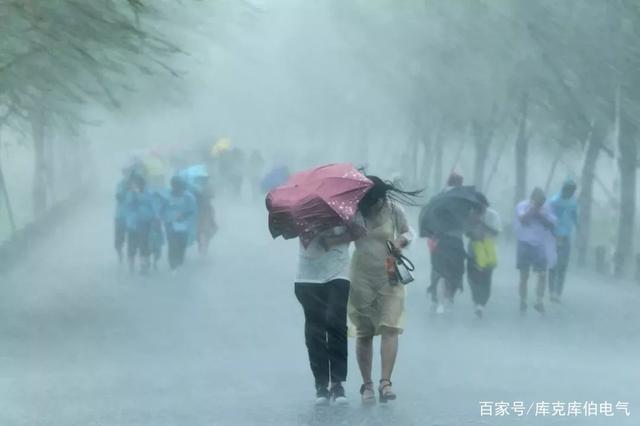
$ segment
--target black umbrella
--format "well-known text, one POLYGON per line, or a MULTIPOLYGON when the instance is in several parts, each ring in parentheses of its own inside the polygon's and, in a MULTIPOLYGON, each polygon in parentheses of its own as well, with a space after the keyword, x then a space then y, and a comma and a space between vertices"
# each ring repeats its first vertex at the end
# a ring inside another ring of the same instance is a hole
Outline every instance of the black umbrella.
POLYGON ((419 232, 421 237, 432 237, 451 232, 460 232, 464 231, 466 222, 470 212, 474 209, 479 208, 486 200, 483 195, 476 190, 474 186, 463 186, 452 188, 433 197, 421 210, 419 220, 419 232))

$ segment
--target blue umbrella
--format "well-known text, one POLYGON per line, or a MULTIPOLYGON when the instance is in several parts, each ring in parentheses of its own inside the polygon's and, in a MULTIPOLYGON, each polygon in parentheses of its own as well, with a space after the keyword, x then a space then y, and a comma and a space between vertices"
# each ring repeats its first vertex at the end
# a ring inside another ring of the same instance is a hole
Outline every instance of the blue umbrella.
POLYGON ((260 184, 261 190, 266 193, 277 187, 286 183, 289 178, 289 169, 285 166, 279 166, 274 168, 263 177, 260 184))
POLYGON ((202 189, 201 184, 202 184, 201 180, 209 177, 208 171, 205 165, 201 164, 191 166, 179 171, 177 175, 183 179, 187 185, 189 189, 195 192, 200 192, 202 189))

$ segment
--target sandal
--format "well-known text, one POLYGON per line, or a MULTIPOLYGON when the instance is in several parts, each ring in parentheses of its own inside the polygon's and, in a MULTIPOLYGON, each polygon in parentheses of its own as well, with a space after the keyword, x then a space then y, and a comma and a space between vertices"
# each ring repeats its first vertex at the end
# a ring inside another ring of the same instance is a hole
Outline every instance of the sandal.
POLYGON ((362 385, 360 389, 360 393, 362 398, 362 403, 365 404, 370 404, 375 403, 375 394, 373 384, 373 382, 367 382, 362 385))
POLYGON ((380 402, 385 403, 389 401, 396 400, 397 396, 391 389, 392 385, 392 381, 385 379, 380 380, 379 392, 379 396, 380 402))

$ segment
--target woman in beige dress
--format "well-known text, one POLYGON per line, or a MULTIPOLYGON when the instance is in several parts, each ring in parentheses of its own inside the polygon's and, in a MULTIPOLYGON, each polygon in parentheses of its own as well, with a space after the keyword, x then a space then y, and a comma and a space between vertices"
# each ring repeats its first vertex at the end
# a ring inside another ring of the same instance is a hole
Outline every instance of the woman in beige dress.
POLYGON ((360 215, 358 219, 367 231, 366 235, 356 240, 351 266, 351 284, 348 309, 349 317, 357 330, 356 351, 358 363, 364 383, 360 391, 364 403, 375 402, 375 391, 372 379, 373 336, 381 335, 381 378, 378 389, 380 402, 386 402, 397 398, 392 389, 391 376, 395 363, 398 347, 398 336, 403 332, 403 325, 405 290, 401 283, 392 284, 387 273, 386 263, 389 253, 386 243, 390 240, 397 250, 402 250, 411 242, 413 235, 408 224, 404 211, 398 203, 413 204, 411 200, 420 191, 406 192, 374 176, 367 177, 375 183, 359 204, 360 215))

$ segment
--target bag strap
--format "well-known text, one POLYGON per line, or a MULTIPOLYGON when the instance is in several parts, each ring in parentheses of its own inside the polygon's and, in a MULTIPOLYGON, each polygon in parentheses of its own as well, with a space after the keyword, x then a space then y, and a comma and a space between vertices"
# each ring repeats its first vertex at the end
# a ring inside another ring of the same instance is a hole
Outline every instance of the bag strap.
POLYGON ((396 254, 392 249, 392 243, 389 241, 387 241, 387 247, 390 255, 394 257, 396 260, 396 262, 401 264, 406 267, 406 269, 410 271, 414 271, 415 270, 415 266, 412 261, 402 254, 396 254))
POLYGON ((403 255, 401 255, 396 259, 405 266, 408 271, 412 272, 415 270, 415 266, 412 261, 405 256, 403 255))

